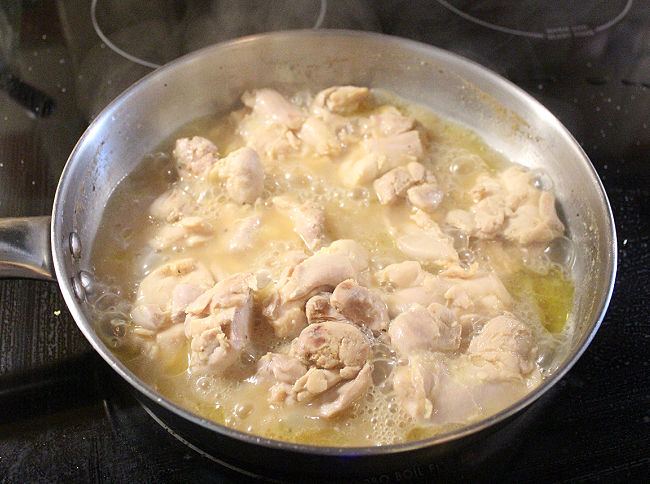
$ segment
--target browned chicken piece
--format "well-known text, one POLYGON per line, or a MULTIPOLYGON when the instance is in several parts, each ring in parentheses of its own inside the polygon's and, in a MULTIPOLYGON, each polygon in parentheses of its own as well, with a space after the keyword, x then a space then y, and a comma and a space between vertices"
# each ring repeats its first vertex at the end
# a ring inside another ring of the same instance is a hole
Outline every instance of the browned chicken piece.
POLYGON ((232 152, 221 161, 222 165, 219 171, 220 176, 226 179, 226 190, 230 198, 237 203, 254 203, 262 194, 264 187, 264 170, 259 158, 255 150, 248 147, 244 147, 232 152))
POLYGON ((320 323, 331 321, 347 322, 346 318, 332 306, 330 299, 331 293, 327 292, 313 296, 307 301, 305 311, 307 318, 309 324, 320 323))
POLYGON ((294 229, 305 243, 309 249, 313 251, 317 250, 328 242, 325 226, 325 218, 321 209, 311 202, 307 202, 301 204, 292 199, 288 195, 273 197, 273 203, 282 211, 288 215, 294 225, 294 229))
POLYGON ((201 217, 197 216, 184 217, 173 223, 164 225, 153 238, 150 243, 152 247, 158 250, 162 250, 174 247, 194 247, 202 244, 208 240, 213 234, 213 227, 201 217))
POLYGON ((364 326, 375 332, 385 331, 388 327, 389 322, 388 309, 382 298, 365 287, 360 285, 353 279, 348 279, 337 285, 331 296, 330 301, 333 307, 349 321, 359 326, 364 326))
POLYGON ((219 154, 216 145, 209 140, 199 136, 195 136, 191 138, 179 138, 176 142, 173 152, 173 156, 176 162, 178 171, 181 176, 190 176, 202 177, 218 162, 219 154))
POLYGON ((203 292, 214 284, 214 278, 208 269, 202 264, 191 259, 183 259, 162 265, 147 275, 139 284, 135 305, 130 315, 135 323, 150 330, 157 330, 166 326, 170 323, 183 320, 185 307, 190 302, 188 292, 194 294, 203 292))
POLYGON ((176 222, 185 216, 193 214, 197 209, 197 205, 191 195, 178 188, 174 188, 166 192, 157 198, 152 204, 149 209, 149 213, 156 218, 171 223, 176 222))
POLYGON ((367 101, 370 94, 369 89, 365 87, 347 86, 335 86, 321 91, 316 95, 312 104, 312 111, 317 113, 324 108, 331 112, 344 115, 351 114, 359 110, 360 105, 367 101))
POLYGON ((249 340, 253 321, 253 300, 252 289, 256 289, 256 277, 250 273, 239 273, 219 282, 200 296, 186 308, 185 333, 191 344, 190 368, 193 373, 217 375, 221 374, 240 358, 241 352, 249 340))
POLYGON ((407 310, 396 317, 390 324, 389 333, 392 345, 398 353, 406 356, 421 351, 448 352, 457 350, 460 344, 461 326, 451 312, 443 306, 433 302, 428 308, 415 303, 407 310))
POLYGON ((480 333, 474 337, 470 343, 468 352, 473 363, 484 362, 488 365, 480 365, 487 379, 498 379, 519 378, 523 375, 527 375, 535 369, 535 362, 537 357, 538 349, 534 342, 533 334, 529 328, 511 315, 504 315, 493 318, 486 323, 480 333))

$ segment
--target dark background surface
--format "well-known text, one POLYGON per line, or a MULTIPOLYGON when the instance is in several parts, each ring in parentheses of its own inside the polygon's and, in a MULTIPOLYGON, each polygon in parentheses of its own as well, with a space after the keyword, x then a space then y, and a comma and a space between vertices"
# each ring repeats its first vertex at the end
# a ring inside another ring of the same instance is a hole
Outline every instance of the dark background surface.
MULTIPOLYGON (((627 2, 562 2, 564 10, 549 13, 536 7, 540 2, 518 2, 519 8, 502 11, 498 1, 471 2, 451 1, 447 4, 496 27, 472 22, 438 2, 393 1, 379 3, 330 1, 324 26, 366 28, 427 42, 474 59, 520 85, 549 108, 575 136, 589 156, 602 179, 614 210, 619 244, 618 276, 610 309, 592 343, 568 375, 521 417, 515 437, 497 449, 477 449, 474 461, 443 463, 431 462, 387 476, 359 476, 360 481, 381 482, 476 478, 486 481, 643 481, 650 470, 650 393, 649 389, 650 295, 650 11, 647 1, 636 1, 619 23, 597 30, 627 8, 627 2), (520 32, 503 32, 503 27, 520 32)), ((247 480, 188 449, 154 422, 132 397, 127 387, 92 350, 68 313, 56 283, 19 280, 0 280, 0 482, 80 481, 85 482, 236 482, 247 480)), ((96 108, 149 69, 125 73, 118 57, 102 48, 89 23, 88 2, 5 2, 14 17, 15 48, 3 51, 2 73, 9 65, 13 75, 46 93, 57 105, 48 116, 24 109, 4 91, 0 91, 0 217, 49 214, 61 167, 96 108)), ((31 109, 47 106, 39 96, 31 98, 31 109)))

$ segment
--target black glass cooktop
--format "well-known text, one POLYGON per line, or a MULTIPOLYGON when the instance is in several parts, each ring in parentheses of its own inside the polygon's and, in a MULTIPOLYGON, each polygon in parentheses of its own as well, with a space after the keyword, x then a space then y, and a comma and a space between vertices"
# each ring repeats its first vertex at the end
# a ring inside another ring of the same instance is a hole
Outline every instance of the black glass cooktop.
MULTIPOLYGON (((422 41, 471 58, 518 84, 547 106, 569 129, 586 151, 603 181, 613 208, 619 239, 619 272, 611 306, 592 344, 567 376, 513 423, 499 445, 481 446, 462 459, 428 462, 390 474, 357 476, 360 483, 480 480, 505 482, 574 481, 643 481, 650 469, 650 412, 648 349, 649 336, 650 234, 650 9, 646 0, 523 1, 483 0, 391 1, 331 0, 294 7, 292 21, 299 27, 368 29, 422 41)), ((0 482, 243 482, 251 480, 200 455, 167 433, 136 402, 126 384, 95 354, 76 327, 54 283, 18 280, 0 280, 0 482)), ((7 1, 0 6, 0 216, 9 217, 49 214, 58 178, 69 152, 91 118, 118 92, 152 69, 117 54, 99 38, 91 21, 91 1, 7 1)), ((99 1, 94 15, 107 40, 131 56, 150 62, 164 61, 211 40, 200 30, 218 15, 223 20, 227 2, 168 0, 153 2, 122 2, 118 7, 99 1), (174 26, 186 18, 193 19, 191 34, 164 52, 156 32, 171 39, 158 21, 174 26)), ((251 1, 240 3, 229 21, 228 36, 247 32, 260 26, 237 24, 255 5, 251 1)))

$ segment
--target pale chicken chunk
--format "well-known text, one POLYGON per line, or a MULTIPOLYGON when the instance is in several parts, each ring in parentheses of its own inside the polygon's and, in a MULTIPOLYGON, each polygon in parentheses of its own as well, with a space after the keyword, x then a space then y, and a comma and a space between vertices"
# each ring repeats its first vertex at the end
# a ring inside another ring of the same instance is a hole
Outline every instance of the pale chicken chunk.
POLYGON ((379 295, 372 292, 367 288, 358 284, 354 279, 348 279, 337 285, 330 298, 331 305, 349 321, 357 325, 366 327, 376 333, 387 330, 389 321, 388 310, 386 305, 379 295))
POLYGON ((367 251, 356 242, 349 240, 339 240, 320 250, 313 255, 297 265, 284 285, 278 290, 282 300, 287 302, 303 298, 314 291, 333 288, 341 282, 349 278, 357 279, 360 273, 367 268, 369 260, 367 251))
POLYGON ((362 332, 356 327, 347 323, 331 321, 310 325, 302 331, 299 337, 294 340, 291 346, 290 354, 305 363, 310 369, 295 382, 289 394, 289 401, 302 402, 306 403, 316 399, 319 406, 319 416, 330 417, 343 411, 367 391, 372 381, 370 377, 371 369, 368 359, 370 352, 370 343, 362 332))
POLYGON ((399 315, 390 323, 389 334, 393 348, 402 355, 409 355, 420 351, 447 352, 458 350, 460 343, 461 327, 451 311, 441 305, 434 303, 427 308, 416 303, 399 315))
POLYGON ((409 359, 408 365, 399 367, 395 372, 393 380, 393 385, 398 402, 416 422, 438 425, 465 424, 473 420, 480 414, 481 408, 476 402, 471 388, 457 375, 453 374, 439 355, 431 354, 419 354, 409 359))
POLYGON ((433 263, 444 266, 458 262, 458 254, 454 248, 452 239, 442 231, 436 222, 427 214, 420 209, 416 209, 410 218, 415 224, 410 224, 403 222, 399 223, 393 230, 396 234, 397 240, 397 246, 403 253, 412 258, 433 263))
POLYGON ((511 315, 502 315, 489 320, 484 326, 481 332, 473 338, 469 345, 468 354, 474 363, 485 363, 489 365, 481 365, 487 379, 498 379, 519 378, 523 375, 528 375, 536 368, 535 363, 538 351, 531 329, 511 315))
POLYGON ((238 360, 244 347, 248 344, 253 325, 253 297, 252 290, 256 288, 256 277, 249 273, 239 273, 219 282, 200 296, 186 308, 187 316, 185 320, 185 334, 191 342, 190 369, 195 375, 204 374, 217 375, 222 374, 234 363, 238 360))
POLYGON ((375 137, 383 137, 400 134, 409 131, 414 127, 415 121, 413 118, 403 115, 395 108, 390 107, 378 114, 374 114, 370 116, 367 123, 361 127, 365 132, 375 137))
POLYGON ((195 136, 191 138, 179 138, 176 142, 173 152, 173 156, 176 162, 178 171, 181 176, 186 176, 190 175, 198 177, 202 177, 217 163, 219 155, 217 146, 208 139, 199 136, 195 136))
POLYGON ((513 299, 497 275, 493 273, 479 272, 465 278, 448 278, 449 288, 444 294, 445 299, 449 301, 452 307, 464 311, 475 311, 480 313, 493 315, 495 313, 511 307, 513 303, 513 299))
POLYGON ((415 130, 411 130, 403 133, 377 138, 372 138, 362 141, 362 145, 368 154, 372 155, 376 161, 379 175, 383 174, 396 167, 407 164, 411 162, 416 162, 423 156, 423 149, 419 133, 415 130))
POLYGON ((232 229, 233 234, 230 237, 228 244, 229 251, 240 253, 252 249, 255 244, 261 224, 260 216, 253 215, 236 221, 232 229))
POLYGON ((365 87, 347 86, 334 86, 319 92, 315 97, 312 104, 312 111, 317 113, 324 109, 334 113, 347 115, 358 111, 361 105, 368 100, 370 94, 369 89, 365 87))
POLYGON ((301 140, 295 134, 301 127, 306 117, 306 113, 297 106, 293 104, 276 91, 272 89, 261 89, 245 93, 242 97, 242 102, 252 110, 238 123, 238 134, 242 136, 248 146, 253 147, 262 158, 273 160, 278 160, 299 149, 301 140))
POLYGON ((264 170, 256 151, 248 147, 244 147, 232 152, 221 161, 221 166, 218 174, 226 180, 226 190, 230 198, 237 203, 254 203, 262 194, 264 187, 264 170))
POLYGON ((292 342, 290 354, 310 365, 318 368, 332 370, 340 370, 342 378, 350 378, 356 375, 367 361, 370 354, 370 344, 367 338, 357 327, 352 324, 334 321, 310 325, 301 332, 299 336, 292 342))
POLYGON ((425 169, 420 163, 412 162, 403 167, 399 167, 392 169, 376 180, 373 184, 379 200, 381 204, 390 204, 406 196, 407 190, 414 185, 424 180, 425 174, 425 169))
POLYGON ((153 271, 144 278, 139 285, 135 303, 131 313, 131 317, 135 323, 149 329, 156 330, 165 326, 174 321, 182 320, 185 309, 191 298, 187 296, 188 291, 194 294, 205 291, 214 284, 214 278, 208 269, 202 264, 191 259, 184 259, 165 264, 153 271))
POLYGON ((256 383, 270 385, 268 400, 271 402, 280 403, 285 401, 290 395, 295 382, 307 372, 307 366, 297 358, 292 356, 278 353, 267 353, 258 361, 256 373, 254 377, 256 383))
POLYGON ((173 247, 196 247, 206 242, 213 235, 213 229, 212 225, 201 217, 197 216, 189 216, 181 218, 174 223, 163 225, 156 235, 151 239, 150 243, 152 247, 158 250, 162 250, 173 247))
POLYGON ((325 292, 311 297, 306 304, 305 311, 309 324, 320 323, 328 321, 332 321, 347 322, 347 319, 339 312, 335 309, 330 301, 331 293, 325 292))
POLYGON ((424 211, 432 212, 439 206, 443 199, 443 192, 436 182, 426 182, 410 187, 406 192, 408 201, 414 206, 424 211))
POLYGON ((241 98, 243 103, 248 107, 252 109, 254 114, 258 116, 267 124, 278 124, 293 130, 299 129, 305 119, 306 115, 300 108, 289 101, 281 94, 273 89, 265 88, 244 93, 241 98))
POLYGON ((171 223, 176 222, 180 219, 196 212, 197 208, 197 204, 191 195, 184 191, 178 188, 174 188, 159 196, 151 205, 148 212, 155 218, 171 223))
POLYGON ((554 196, 549 192, 544 191, 540 195, 536 206, 533 204, 524 205, 518 208, 510 218, 504 232, 506 238, 524 245, 535 243, 547 243, 561 235, 564 231, 564 226, 557 215, 554 196))
POLYGON ((319 249, 328 242, 325 225, 325 218, 322 210, 313 203, 307 202, 301 204, 286 195, 273 197, 273 202, 280 210, 288 215, 294 226, 294 229, 309 249, 313 251, 319 249))

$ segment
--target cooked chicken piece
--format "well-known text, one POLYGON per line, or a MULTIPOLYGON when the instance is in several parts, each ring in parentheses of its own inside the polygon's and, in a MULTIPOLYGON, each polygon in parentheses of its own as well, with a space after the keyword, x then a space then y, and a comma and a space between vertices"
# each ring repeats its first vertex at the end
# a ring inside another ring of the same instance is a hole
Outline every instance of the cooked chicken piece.
POLYGON ((316 95, 312 104, 312 112, 319 113, 324 108, 331 112, 344 115, 351 114, 358 110, 360 106, 368 99, 370 94, 368 88, 364 87, 348 86, 336 86, 321 91, 316 95))
POLYGON ((305 311, 307 318, 309 324, 320 323, 331 321, 347 322, 346 318, 334 308, 330 300, 331 293, 326 292, 313 296, 307 301, 305 311))
POLYGON ((201 217, 197 216, 182 217, 176 222, 164 225, 150 242, 151 246, 158 250, 163 250, 174 246, 193 247, 200 245, 207 241, 211 236, 213 232, 213 227, 201 217))
POLYGON ((459 210, 453 210, 448 213, 446 221, 466 233, 479 238, 492 239, 502 236, 519 244, 523 245, 547 243, 564 233, 564 226, 557 216, 554 197, 550 192, 539 190, 533 184, 533 173, 518 167, 510 167, 496 177, 480 174, 474 187, 471 191, 475 204, 470 207, 470 212, 459 210))
POLYGON ((230 198, 238 203, 254 203, 256 199, 260 197, 264 188, 264 174, 263 167, 255 150, 248 147, 244 147, 232 152, 221 161, 222 165, 218 174, 226 180, 226 190, 230 198))
POLYGON ((276 337, 285 338, 285 337, 292 338, 298 335, 307 325, 307 317, 303 308, 303 301, 298 301, 282 302, 278 293, 276 291, 264 304, 262 312, 273 329, 276 337))
POLYGON ((253 114, 260 117, 267 124, 279 124, 292 130, 296 130, 300 128, 306 116, 304 112, 298 107, 293 104, 278 92, 272 89, 264 88, 244 93, 241 99, 245 105, 253 110, 253 114))
POLYGON ((366 126, 364 126, 366 132, 377 138, 400 134, 409 131, 413 128, 415 122, 413 118, 402 115, 396 108, 393 108, 379 114, 375 114, 371 115, 366 126))
POLYGON ((273 203, 282 211, 288 215, 294 225, 294 229, 305 243, 309 249, 313 251, 318 249, 329 241, 325 233, 325 218, 321 209, 311 202, 300 204, 286 195, 273 197, 273 203))
POLYGON ((412 187, 407 190, 407 198, 412 205, 424 211, 432 212, 439 206, 443 198, 443 193, 436 183, 432 183, 423 183, 412 187))
POLYGON ((502 197, 497 195, 484 198, 475 205, 470 208, 474 216, 474 221, 476 229, 475 234, 481 238, 494 238, 502 229, 508 213, 502 197))
POLYGON ((393 203, 399 199, 405 197, 408 189, 423 180, 425 174, 424 167, 415 161, 403 167, 399 167, 392 169, 376 180, 373 184, 379 200, 381 204, 389 204, 393 203))
POLYGON ((465 424, 474 419, 480 414, 481 408, 475 401, 472 389, 458 375, 452 374, 441 357, 433 354, 422 354, 409 358, 409 365, 400 367, 394 372, 393 385, 398 402, 416 422, 439 425, 454 424, 465 424))
POLYGON ((348 187, 353 187, 368 184, 377 177, 379 173, 377 157, 373 154, 369 154, 358 158, 354 157, 346 160, 340 164, 338 170, 339 176, 343 184, 348 187))
POLYGON ((559 236, 564 232, 564 226, 558 217, 555 208, 555 200, 553 196, 550 192, 541 192, 536 206, 532 204, 524 205, 520 206, 510 218, 503 234, 509 239, 524 245, 535 243, 548 243, 559 236))
POLYGON ((366 393, 372 382, 372 366, 367 362, 354 379, 343 384, 333 390, 335 398, 332 402, 322 404, 319 411, 320 415, 328 418, 338 414, 349 407, 353 403, 366 393))
POLYGON ((185 176, 192 175, 198 177, 202 177, 217 163, 219 155, 216 145, 207 139, 199 136, 195 136, 191 138, 180 138, 176 141, 173 153, 174 159, 176 160, 178 171, 181 176, 185 176))
POLYGON ((384 299, 387 304, 390 318, 394 318, 416 304, 426 307, 435 302, 445 303, 444 294, 449 289, 449 283, 443 279, 423 270, 418 262, 412 261, 407 261, 400 263, 392 264, 377 272, 376 276, 379 282, 394 290, 385 294, 384 299))
POLYGON ((403 261, 405 262, 391 264, 380 270, 376 274, 377 279, 381 283, 397 289, 401 288, 412 287, 420 284, 424 276, 424 272, 419 262, 415 261, 403 261))
POLYGON ((300 148, 300 140, 294 131, 299 130, 307 115, 299 107, 294 105, 277 92, 271 89, 261 89, 245 93, 242 97, 243 104, 251 108, 251 112, 245 115, 238 124, 238 133, 245 140, 246 144, 256 150, 257 154, 266 159, 277 160, 300 148))
POLYGON ((298 359, 292 356, 278 353, 267 353, 258 362, 255 377, 255 382, 270 385, 269 393, 270 391, 269 401, 279 403, 284 402, 290 394, 295 382, 307 372, 307 367, 298 359))
POLYGON ((512 298, 499 278, 493 273, 487 273, 481 272, 464 279, 451 278, 447 279, 450 285, 449 289, 444 293, 444 298, 451 303, 452 308, 456 308, 465 311, 481 310, 482 313, 492 314, 510 308, 513 303, 512 298))
POLYGON ((157 333, 153 341, 148 339, 142 342, 142 350, 151 358, 156 360, 156 365, 160 368, 177 370, 178 372, 183 371, 187 361, 187 339, 184 333, 183 324, 175 324, 157 333))
POLYGON ((359 273, 368 267, 368 253, 357 243, 350 240, 340 240, 334 242, 328 247, 321 249, 314 255, 297 265, 286 282, 279 290, 280 297, 285 302, 291 301, 303 298, 316 290, 322 290, 331 289, 344 280, 358 277, 359 273))
POLYGON ((408 256, 413 258, 435 263, 439 265, 446 265, 458 262, 458 254, 454 248, 452 239, 441 231, 437 223, 421 210, 415 208, 415 212, 409 217, 415 222, 416 227, 405 225, 403 229, 406 234, 398 236, 397 241, 397 247, 408 256))
POLYGON ((337 123, 332 124, 328 118, 327 122, 320 117, 316 116, 310 116, 303 124, 298 135, 304 146, 307 147, 316 154, 322 156, 334 156, 340 154, 344 147, 343 143, 339 138, 337 134, 340 128, 346 124, 345 118, 341 118, 337 123))
POLYGON ((248 342, 252 330, 253 316, 253 300, 252 289, 256 289, 256 277, 249 273, 239 273, 219 282, 200 296, 186 308, 185 333, 191 343, 190 370, 196 374, 221 374, 231 366, 240 356, 243 349, 248 342))
POLYGON ((367 288, 360 285, 353 279, 348 279, 337 285, 331 296, 330 301, 335 310, 342 314, 347 320, 357 325, 366 327, 374 332, 386 331, 389 321, 387 307, 383 300, 377 295, 373 293, 367 288))
POLYGON ((149 209, 149 213, 156 218, 171 223, 176 222, 180 219, 195 212, 197 207, 195 202, 191 195, 178 188, 174 188, 164 193, 153 202, 149 209))
MULTIPOLYGON (((304 302, 300 300, 286 302, 282 300, 277 289, 272 291, 270 295, 263 303, 263 308, 262 312, 273 329, 276 337, 288 337, 292 338, 298 335, 307 325, 307 320, 304 309, 304 302)), ((297 265, 308 258, 302 251, 292 251, 285 254, 282 261, 285 268, 278 281, 276 286, 280 288, 284 287, 291 277, 297 265)))
POLYGON ((313 365, 317 368, 331 370, 339 370, 342 378, 348 379, 353 378, 367 361, 370 354, 370 344, 366 337, 359 328, 351 324, 333 321, 308 325, 292 343, 290 353, 309 365, 313 365))
POLYGON ((355 326, 342 322, 329 321, 323 323, 311 324, 292 342, 290 356, 297 358, 309 367, 306 373, 296 380, 286 399, 287 403, 298 402, 306 403, 318 398, 320 403, 319 414, 325 417, 330 417, 347 408, 368 389, 371 381, 370 375, 371 367, 368 363, 370 352, 370 343, 362 332, 355 326))
POLYGON ((176 286, 172 291, 171 308, 171 321, 174 323, 180 323, 184 322, 186 315, 186 307, 195 300, 202 294, 204 293, 207 288, 191 284, 181 283, 176 286))
POLYGON ((228 247, 231 252, 243 252, 252 249, 255 243, 261 221, 258 216, 253 215, 239 220, 232 226, 233 233, 229 240, 228 247))
POLYGON ((188 286, 194 288, 193 290, 203 292, 214 284, 213 276, 205 266, 191 259, 184 259, 165 264, 148 274, 141 282, 138 289, 136 300, 131 316, 135 323, 149 329, 156 330, 165 326, 171 322, 182 318, 180 313, 184 310, 182 293, 188 290, 188 286), (178 289, 178 286, 185 286, 185 288, 178 289), (176 305, 174 305, 174 295, 176 299, 176 305))
POLYGON ((423 156, 423 150, 418 131, 413 130, 402 133, 385 137, 377 138, 370 138, 362 141, 362 145, 367 153, 373 155, 377 163, 378 170, 378 174, 381 175, 399 166, 418 161, 423 156))
POLYGON ((443 306, 433 302, 429 309, 415 303, 407 310, 396 317, 390 324, 389 333, 392 345, 399 354, 406 355, 421 351, 446 352, 457 350, 460 344, 461 326, 451 312, 443 306))
POLYGON ((454 209, 449 211, 448 211, 445 217, 445 222, 449 225, 456 228, 465 234, 474 235, 476 230, 476 224, 473 213, 466 210, 458 209, 454 209))
POLYGON ((470 343, 468 352, 473 363, 480 361, 488 362, 491 368, 481 365, 486 379, 505 379, 514 378, 518 379, 523 375, 528 375, 534 370, 538 351, 531 330, 525 325, 510 315, 504 315, 493 318, 486 323, 480 333, 474 337, 470 343))

